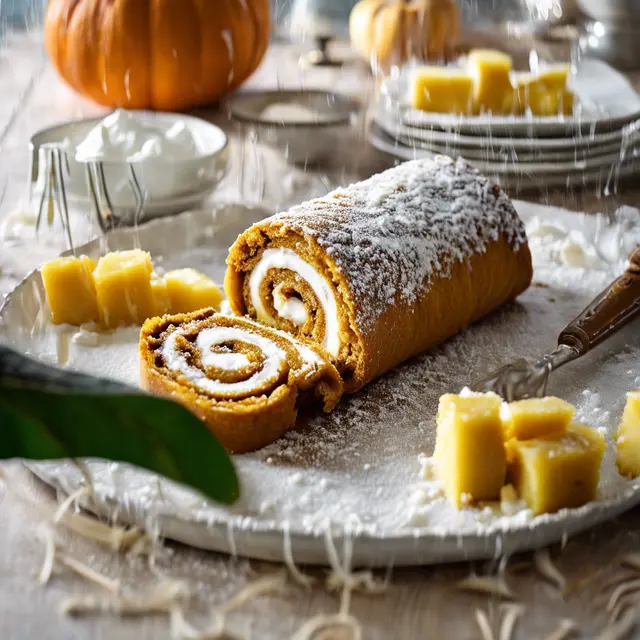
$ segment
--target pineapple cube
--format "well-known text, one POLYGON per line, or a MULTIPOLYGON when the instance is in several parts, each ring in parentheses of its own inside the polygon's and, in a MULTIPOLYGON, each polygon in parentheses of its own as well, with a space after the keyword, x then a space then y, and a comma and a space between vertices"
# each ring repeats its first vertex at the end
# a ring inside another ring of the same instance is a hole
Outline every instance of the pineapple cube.
POLYGON ((503 407, 502 416, 507 440, 513 438, 524 440, 552 435, 559 435, 564 433, 575 414, 575 408, 569 403, 557 397, 544 397, 527 399, 511 403, 503 407))
POLYGON ((474 500, 497 500, 505 482, 506 464, 503 427, 500 416, 502 401, 496 394, 474 394, 460 395, 446 394, 440 398, 437 420, 437 434, 434 458, 436 473, 444 486, 445 496, 458 507, 474 500))
POLYGON ((623 475, 628 476, 635 477, 640 475, 640 390, 630 392, 627 396, 627 401, 618 432, 616 444, 617 448, 617 464, 619 472, 623 475))
POLYGON ((574 95, 566 86, 568 67, 552 67, 538 74, 528 73, 515 75, 514 84, 513 111, 518 114, 523 114, 530 110, 533 115, 542 116, 551 116, 560 114, 572 115, 574 106, 574 95))
POLYGON ((100 259, 94 273, 98 301, 102 314, 104 325, 108 328, 137 324, 141 324, 148 318, 156 315, 156 301, 151 283, 152 265, 150 255, 140 249, 109 253, 100 259))
POLYGON ((563 89, 559 90, 555 89, 551 89, 545 86, 537 85, 531 89, 528 98, 528 107, 533 115, 540 116, 572 115, 574 106, 574 95, 569 90, 563 89))
POLYGON ((212 307, 218 311, 223 297, 222 292, 210 278, 195 269, 185 268, 168 272, 164 277, 168 294, 171 304, 171 313, 185 313, 198 310, 207 307, 212 307))
POLYGON ((473 93, 473 80, 465 70, 451 68, 428 66, 424 66, 414 72, 412 87, 412 104, 413 108, 426 111, 448 113, 466 114, 471 113, 473 93))
POLYGON ((155 302, 155 316, 162 316, 171 312, 171 301, 169 297, 165 280, 156 276, 153 272, 151 278, 151 286, 152 292, 155 302))
POLYGON ((507 442, 507 455, 509 462, 508 474, 519 495, 536 515, 555 512, 561 509, 579 507, 595 498, 600 472, 600 466, 605 449, 604 437, 596 430, 587 426, 574 423, 569 425, 565 434, 523 441, 513 439, 507 442))
POLYGON ((44 263, 41 268, 41 274, 48 303, 51 310, 53 324, 66 323, 76 325, 99 321, 100 315, 93 275, 95 264, 88 256, 58 258, 44 263))
POLYGON ((553 65, 539 71, 536 75, 538 82, 552 89, 566 89, 568 76, 570 68, 569 65, 553 65))
POLYGON ((474 81, 474 105, 477 110, 490 111, 494 114, 501 114, 511 111, 513 99, 513 87, 511 81, 510 74, 512 67, 512 59, 508 55, 496 50, 482 49, 471 50, 468 57, 468 70, 474 81))

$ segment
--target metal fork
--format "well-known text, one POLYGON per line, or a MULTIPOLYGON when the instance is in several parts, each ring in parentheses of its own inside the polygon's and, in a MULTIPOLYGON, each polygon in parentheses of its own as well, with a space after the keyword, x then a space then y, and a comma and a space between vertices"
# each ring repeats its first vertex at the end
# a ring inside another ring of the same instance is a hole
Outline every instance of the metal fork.
POLYGON ((531 397, 540 397, 545 395, 550 374, 561 366, 584 355, 616 332, 624 325, 640 314, 640 246, 631 253, 629 266, 626 271, 602 292, 559 334, 557 348, 533 363, 520 359, 497 370, 471 387, 473 391, 482 392, 493 391, 508 401, 531 397))

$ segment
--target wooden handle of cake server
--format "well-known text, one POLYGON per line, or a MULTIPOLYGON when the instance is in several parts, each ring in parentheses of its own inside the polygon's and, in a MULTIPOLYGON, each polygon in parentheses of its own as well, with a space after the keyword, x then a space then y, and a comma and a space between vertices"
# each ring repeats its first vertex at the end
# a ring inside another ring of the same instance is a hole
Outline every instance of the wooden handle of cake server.
POLYGON ((574 348, 581 356, 616 332, 624 325, 636 317, 640 315, 640 245, 631 253, 629 266, 626 271, 592 301, 592 303, 561 332, 557 343, 574 348))

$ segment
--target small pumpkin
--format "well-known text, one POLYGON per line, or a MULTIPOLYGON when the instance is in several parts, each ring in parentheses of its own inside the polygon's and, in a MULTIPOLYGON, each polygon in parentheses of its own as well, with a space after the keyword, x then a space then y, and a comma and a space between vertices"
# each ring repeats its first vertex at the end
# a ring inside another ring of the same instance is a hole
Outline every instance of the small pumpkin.
POLYGON ((455 0, 361 0, 354 7, 350 15, 349 29, 352 46, 362 58, 383 67, 396 64, 400 64, 413 57, 423 60, 445 61, 452 57, 459 38, 460 20, 459 9, 455 0))
POLYGON ((103 105, 135 109, 180 110, 213 102, 245 81, 258 66, 267 49, 269 36, 270 0, 49 0, 45 16, 45 45, 53 64, 64 80, 80 93, 103 105))

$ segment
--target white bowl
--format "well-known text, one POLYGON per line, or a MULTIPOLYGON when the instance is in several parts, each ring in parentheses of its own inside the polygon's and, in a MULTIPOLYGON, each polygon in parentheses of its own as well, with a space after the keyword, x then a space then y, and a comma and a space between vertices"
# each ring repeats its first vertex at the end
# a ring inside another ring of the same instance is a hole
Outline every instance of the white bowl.
MULTIPOLYGON (((203 200, 214 190, 227 173, 229 159, 227 135, 220 128, 199 118, 180 114, 140 111, 135 114, 142 121, 167 129, 180 120, 188 127, 198 141, 201 153, 186 160, 152 157, 135 163, 135 172, 142 188, 146 193, 144 213, 151 215, 174 213, 203 200)), ((65 190, 70 201, 91 202, 86 179, 87 164, 75 160, 75 147, 102 118, 95 118, 66 123, 39 131, 30 140, 31 159, 32 165, 30 179, 34 192, 42 192, 47 180, 46 171, 46 152, 42 145, 59 143, 65 154, 68 170, 64 176, 65 190)), ((114 211, 121 216, 127 214, 135 208, 135 196, 129 182, 129 164, 125 161, 104 161, 103 166, 106 185, 114 211)))
POLYGON ((259 141, 281 150, 288 161, 294 164, 312 164, 328 158, 335 152, 351 125, 352 120, 360 106, 352 99, 342 95, 324 91, 284 90, 239 93, 228 101, 228 109, 233 118, 252 127, 257 131, 259 141))

